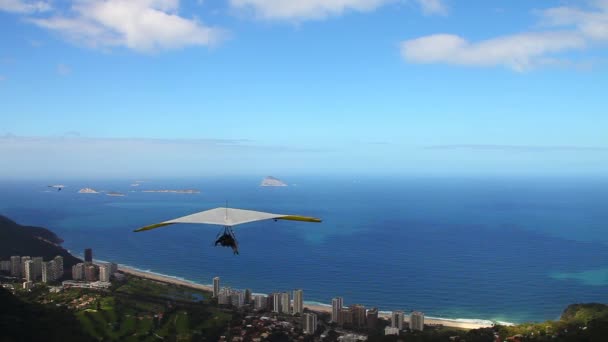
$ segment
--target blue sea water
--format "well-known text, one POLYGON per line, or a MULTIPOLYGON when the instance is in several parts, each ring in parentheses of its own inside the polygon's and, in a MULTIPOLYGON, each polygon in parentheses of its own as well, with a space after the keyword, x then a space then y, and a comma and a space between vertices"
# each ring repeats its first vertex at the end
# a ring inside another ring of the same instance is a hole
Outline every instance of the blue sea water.
POLYGON ((379 178, 297 177, 289 180, 290 186, 282 188, 261 188, 257 177, 150 180, 137 187, 130 187, 131 181, 64 181, 66 188, 62 192, 51 191, 41 182, 0 182, 0 213, 24 224, 48 227, 64 239, 64 246, 77 255, 85 248, 92 247, 96 258, 209 284, 213 276, 220 276, 223 284, 265 293, 303 288, 306 301, 329 303, 332 297, 343 296, 346 305, 358 303, 386 310, 420 310, 433 317, 483 319, 517 322, 556 319, 570 303, 608 302, 608 179, 476 178, 404 177, 379 178), (133 234, 135 228, 223 205, 227 200, 230 207, 321 217, 324 221, 320 224, 293 222, 260 222, 236 227, 242 253, 235 257, 230 250, 211 246, 220 227, 179 225, 133 234), (200 188, 201 194, 141 193, 142 189, 177 189, 200 188), (82 187, 125 192, 124 197, 76 193, 82 187))

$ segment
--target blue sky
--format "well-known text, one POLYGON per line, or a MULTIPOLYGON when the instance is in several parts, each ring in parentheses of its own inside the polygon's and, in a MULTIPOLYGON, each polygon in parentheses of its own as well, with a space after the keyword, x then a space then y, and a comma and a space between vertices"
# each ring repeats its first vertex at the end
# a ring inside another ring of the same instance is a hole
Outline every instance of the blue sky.
POLYGON ((601 174, 608 171, 608 70, 608 1, 522 1, 388 0, 219 0, 189 1, 167 0, 102 0, 50 1, 0 0, 0 154, 8 166, 0 170, 1 177, 148 177, 220 174, 373 173, 432 173, 517 174, 538 173, 601 174))

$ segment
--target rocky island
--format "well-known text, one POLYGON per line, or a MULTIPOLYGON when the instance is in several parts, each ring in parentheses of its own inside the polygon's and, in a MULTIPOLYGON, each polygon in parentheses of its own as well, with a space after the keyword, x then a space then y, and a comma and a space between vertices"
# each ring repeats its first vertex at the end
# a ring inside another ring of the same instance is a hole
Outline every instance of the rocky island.
POLYGON ((99 194, 99 192, 91 188, 83 188, 79 190, 78 193, 89 194, 99 194))
POLYGON ((261 183, 260 186, 269 187, 283 187, 287 186, 287 184, 280 180, 272 176, 267 176, 269 177, 264 178, 261 183))

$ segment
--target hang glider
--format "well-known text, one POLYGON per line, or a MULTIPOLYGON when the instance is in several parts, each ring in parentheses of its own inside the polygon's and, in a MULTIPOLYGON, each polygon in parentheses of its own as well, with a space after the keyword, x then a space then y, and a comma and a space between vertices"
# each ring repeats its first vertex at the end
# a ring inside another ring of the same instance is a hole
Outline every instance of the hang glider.
POLYGON ((235 254, 238 254, 238 246, 232 228, 234 226, 258 221, 269 220, 285 220, 309 222, 321 222, 321 219, 306 216, 277 214, 250 210, 236 209, 234 208, 220 207, 165 221, 136 229, 135 232, 145 231, 180 223, 197 224, 217 225, 225 227, 224 232, 214 245, 219 244, 226 247, 232 247, 235 254))
POLYGON ((61 191, 65 186, 61 184, 57 184, 59 185, 48 185, 49 188, 54 188, 58 190, 56 191, 61 191))

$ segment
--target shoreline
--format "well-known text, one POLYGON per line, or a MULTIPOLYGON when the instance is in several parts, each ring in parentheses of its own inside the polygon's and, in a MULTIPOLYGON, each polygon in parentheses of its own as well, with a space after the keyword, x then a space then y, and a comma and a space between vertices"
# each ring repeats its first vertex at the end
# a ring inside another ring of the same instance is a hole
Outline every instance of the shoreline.
MULTIPOLYGON (((134 267, 123 265, 118 265, 118 271, 138 277, 165 283, 182 286, 204 291, 213 292, 213 286, 200 284, 195 282, 167 275, 156 273, 151 271, 141 270, 134 267)), ((466 329, 470 330, 491 327, 495 324, 491 320, 468 319, 453 319, 430 317, 425 316, 425 324, 432 325, 442 325, 448 327, 466 329)), ((312 311, 327 313, 331 313, 332 309, 330 305, 313 302, 308 302, 304 301, 304 307, 312 311)), ((379 312, 379 317, 390 320, 390 313, 384 312, 379 312)), ((409 315, 405 315, 405 322, 409 322, 409 315)), ((511 323, 505 322, 500 322, 506 325, 512 325, 511 323)))

